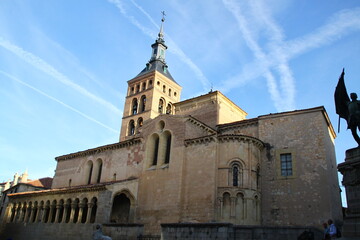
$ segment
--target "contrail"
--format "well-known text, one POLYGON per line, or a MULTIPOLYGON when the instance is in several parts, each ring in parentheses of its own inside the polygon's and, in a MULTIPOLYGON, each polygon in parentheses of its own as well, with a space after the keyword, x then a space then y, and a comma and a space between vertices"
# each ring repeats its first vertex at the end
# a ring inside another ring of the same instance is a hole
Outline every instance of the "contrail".
POLYGON ((14 44, 0 37, 0 46, 8 50, 40 70, 48 74, 57 80, 66 85, 77 91, 83 95, 99 103, 118 115, 122 115, 122 113, 119 109, 109 102, 91 93, 79 85, 73 82, 64 75, 58 71, 52 66, 46 62, 42 59, 14 44))
POLYGON ((107 129, 115 133, 119 133, 118 131, 104 124, 89 116, 74 108, 55 98, 36 88, 28 84, 9 74, 1 70, 0 69, 0 73, 4 75, 12 80, 17 82, 29 88, 46 97, 54 101, 71 110, 79 114, 85 118, 107 129))

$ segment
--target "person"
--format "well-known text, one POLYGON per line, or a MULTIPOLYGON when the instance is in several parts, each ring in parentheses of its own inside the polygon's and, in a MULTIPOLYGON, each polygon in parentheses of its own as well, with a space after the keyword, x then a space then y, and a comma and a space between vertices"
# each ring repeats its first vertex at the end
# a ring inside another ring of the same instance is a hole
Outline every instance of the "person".
POLYGON ((359 129, 360 132, 360 101, 358 100, 357 99, 357 94, 355 93, 351 93, 350 95, 351 101, 347 102, 349 114, 348 119, 348 125, 350 129, 355 140, 358 144, 360 147, 360 139, 357 133, 357 129, 359 129))
POLYGON ((331 219, 329 219, 328 222, 329 227, 329 231, 330 239, 336 239, 337 234, 337 230, 335 225, 331 219))
POLYGON ((324 231, 324 235, 323 240, 330 240, 331 239, 329 233, 329 228, 327 223, 325 222, 323 223, 324 231))
POLYGON ((96 230, 93 234, 93 240, 112 240, 112 238, 108 236, 105 236, 102 231, 101 225, 99 224, 97 225, 96 226, 96 230))

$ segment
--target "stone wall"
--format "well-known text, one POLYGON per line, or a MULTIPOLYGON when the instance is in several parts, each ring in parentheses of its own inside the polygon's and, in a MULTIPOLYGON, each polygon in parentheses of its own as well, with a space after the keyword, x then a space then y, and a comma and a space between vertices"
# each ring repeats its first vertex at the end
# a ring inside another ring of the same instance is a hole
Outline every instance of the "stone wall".
POLYGON ((339 186, 337 179, 334 151, 332 141, 334 136, 329 129, 331 128, 325 120, 323 107, 313 109, 263 116, 259 118, 259 138, 267 144, 268 155, 263 157, 262 166, 267 171, 261 171, 262 207, 263 224, 268 225, 286 225, 291 226, 308 225, 321 227, 321 223, 331 218, 335 220, 342 220, 339 186), (280 154, 290 154, 292 158, 292 170, 293 172, 291 176, 283 176, 281 173, 280 154))
POLYGON ((217 239, 240 240, 273 240, 277 239, 286 240, 295 240, 305 231, 311 232, 314 236, 314 240, 321 240, 324 234, 318 229, 311 227, 284 227, 254 226, 244 226, 234 225, 227 223, 181 223, 179 224, 162 224, 162 234, 161 236, 163 240, 172 239, 183 240, 181 239, 192 240, 208 240, 217 239))

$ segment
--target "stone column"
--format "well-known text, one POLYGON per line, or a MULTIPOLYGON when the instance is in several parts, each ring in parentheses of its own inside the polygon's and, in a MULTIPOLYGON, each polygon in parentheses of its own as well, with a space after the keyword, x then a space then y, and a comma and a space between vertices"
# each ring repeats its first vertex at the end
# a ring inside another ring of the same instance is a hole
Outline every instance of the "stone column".
POLYGON ((31 209, 30 219, 29 217, 28 222, 31 223, 33 218, 34 218, 35 211, 36 207, 34 205, 31 209))
POLYGON ((22 206, 20 209, 20 212, 18 222, 23 222, 25 217, 24 215, 26 212, 26 206, 22 206))
POLYGON ((50 206, 48 221, 48 223, 51 223, 52 222, 52 218, 54 214, 54 211, 55 207, 52 203, 50 206))
POLYGON ((343 237, 360 237, 360 147, 355 148, 346 150, 346 155, 345 162, 338 165, 338 169, 341 173, 343 175, 343 179, 342 183, 345 187, 346 191, 346 196, 348 205, 348 209, 346 215, 344 219, 343 232, 343 237))
POLYGON ((68 214, 70 204, 64 204, 64 210, 63 214, 62 223, 66 223, 66 219, 68 214))
POLYGON ((41 215, 43 208, 42 206, 38 206, 38 210, 36 215, 35 218, 35 222, 41 222, 41 215))
POLYGON ((13 210, 13 206, 14 208, 13 204, 9 204, 7 208, 6 207, 6 211, 4 217, 4 221, 5 223, 9 223, 10 222, 13 210))
POLYGON ((57 205, 56 206, 56 211, 54 223, 58 223, 59 221, 58 222, 59 218, 60 211, 61 205, 59 204, 57 205))
POLYGON ((87 216, 86 223, 90 223, 91 217, 92 209, 94 205, 94 203, 90 202, 88 204, 88 211, 87 216))
POLYGON ((77 204, 78 203, 71 203, 71 211, 70 218, 69 222, 72 223, 74 222, 74 217, 77 204))
POLYGON ((41 221, 44 223, 48 222, 47 221, 45 221, 49 219, 46 219, 46 215, 48 214, 46 214, 50 207, 48 205, 43 208, 42 219, 41 221))
POLYGON ((236 212, 235 207, 236 201, 236 197, 230 197, 230 218, 235 218, 235 214, 236 212))
POLYGON ((218 215, 221 220, 223 216, 223 198, 221 197, 222 198, 218 198, 219 204, 219 214, 218 215))
POLYGON ((85 205, 84 203, 80 203, 79 206, 79 211, 77 223, 81 224, 82 222, 82 218, 83 212, 85 205))
POLYGON ((25 224, 26 223, 29 221, 29 215, 31 214, 32 208, 31 206, 27 206, 25 213, 24 220, 25 224))

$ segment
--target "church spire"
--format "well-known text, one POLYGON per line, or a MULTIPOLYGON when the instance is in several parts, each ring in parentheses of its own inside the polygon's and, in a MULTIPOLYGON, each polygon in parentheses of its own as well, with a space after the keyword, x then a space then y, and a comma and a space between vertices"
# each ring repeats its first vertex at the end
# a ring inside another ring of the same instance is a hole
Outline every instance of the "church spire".
POLYGON ((164 41, 163 28, 163 24, 165 20, 165 17, 166 15, 164 11, 161 12, 163 16, 161 20, 161 24, 160 29, 158 36, 158 40, 160 40, 164 41))

